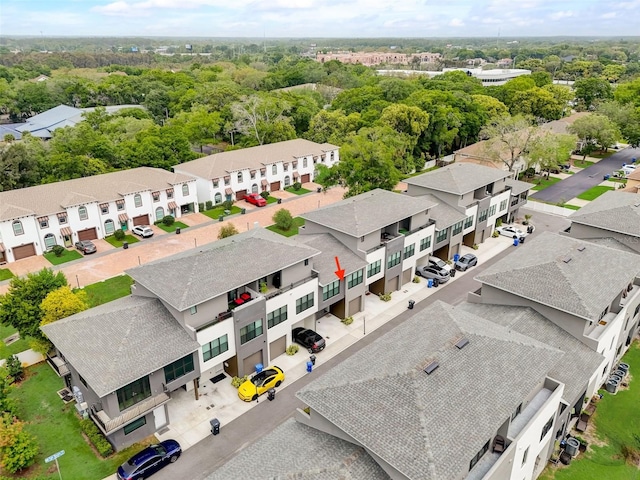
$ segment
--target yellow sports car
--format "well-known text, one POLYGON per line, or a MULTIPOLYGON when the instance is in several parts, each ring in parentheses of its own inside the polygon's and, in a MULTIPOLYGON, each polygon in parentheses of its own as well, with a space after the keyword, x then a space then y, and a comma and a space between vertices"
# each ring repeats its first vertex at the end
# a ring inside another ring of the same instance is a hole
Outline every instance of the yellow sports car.
POLYGON ((282 370, 278 366, 273 366, 267 368, 251 377, 240 386, 238 390, 238 395, 241 400, 248 402, 256 399, 271 388, 278 387, 285 380, 285 376, 282 370))

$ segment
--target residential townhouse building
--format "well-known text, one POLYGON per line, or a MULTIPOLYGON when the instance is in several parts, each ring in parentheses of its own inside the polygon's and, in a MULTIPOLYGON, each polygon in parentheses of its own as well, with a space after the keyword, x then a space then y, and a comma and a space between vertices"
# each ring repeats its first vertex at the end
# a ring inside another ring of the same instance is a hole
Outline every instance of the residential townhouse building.
POLYGON ((241 200, 249 193, 271 192, 281 190, 299 182, 303 184, 314 181, 317 163, 330 167, 339 162, 339 147, 329 144, 320 144, 303 139, 296 139, 276 143, 218 153, 174 166, 174 172, 196 177, 197 190, 200 203, 211 201, 214 205, 229 200, 241 200))
MULTIPOLYGON (((497 219, 507 220, 512 199, 511 189, 514 185, 510 172, 468 163, 454 163, 442 168, 406 179, 408 187, 406 192, 408 196, 427 198, 432 202, 437 199, 443 211, 446 204, 449 208, 446 217, 449 221, 443 221, 441 226, 436 225, 436 241, 435 254, 445 260, 449 260, 459 253, 460 244, 471 246, 482 243, 493 234, 497 219), (448 236, 454 236, 453 240, 445 241, 448 236), (452 228, 451 221, 455 221, 452 228)), ((527 201, 520 201, 520 195, 513 208, 518 208, 527 201)))
POLYGON ((40 255, 56 245, 69 247, 79 240, 90 240, 103 238, 114 233, 115 229, 128 229, 136 225, 151 224, 167 215, 179 217, 185 213, 197 211, 197 197, 195 178, 150 167, 139 168, 8 191, 0 192, 0 263, 10 262, 34 255, 40 255))
MULTIPOLYGON (((300 241, 304 241, 307 235, 316 235, 329 234, 366 264, 366 272, 357 273, 359 283, 363 284, 365 288, 357 292, 380 294, 396 291, 414 278, 416 266, 426 264, 428 256, 433 252, 434 234, 436 222, 431 216, 431 209, 437 205, 428 199, 416 198, 379 189, 376 189, 301 215, 305 220, 305 225, 299 229, 300 241)), ((338 316, 349 316, 360 311, 364 305, 363 298, 350 297, 348 304, 337 302, 323 307, 338 316)))

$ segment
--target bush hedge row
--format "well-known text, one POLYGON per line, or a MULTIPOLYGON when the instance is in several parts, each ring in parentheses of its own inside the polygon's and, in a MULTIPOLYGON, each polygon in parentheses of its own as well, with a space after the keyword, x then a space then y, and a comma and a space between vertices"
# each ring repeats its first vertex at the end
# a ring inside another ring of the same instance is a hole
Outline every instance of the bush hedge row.
POLYGON ((93 421, 89 419, 82 419, 80 423, 82 430, 102 457, 106 458, 113 453, 113 448, 112 446, 101 432, 93 421))

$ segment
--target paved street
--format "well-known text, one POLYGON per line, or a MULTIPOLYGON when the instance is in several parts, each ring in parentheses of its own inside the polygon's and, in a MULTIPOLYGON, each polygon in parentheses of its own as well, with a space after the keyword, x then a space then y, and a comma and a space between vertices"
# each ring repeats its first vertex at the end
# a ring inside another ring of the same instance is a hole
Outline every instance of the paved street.
POLYGON ((640 158, 640 149, 627 148, 601 160, 593 165, 578 172, 540 191, 534 192, 530 197, 543 202, 554 203, 565 202, 572 199, 583 192, 601 183, 605 174, 610 174, 616 170, 620 169, 623 163, 631 164, 633 158, 640 158))
MULTIPOLYGON (((227 425, 223 425, 219 435, 209 437, 187 450, 176 464, 171 465, 154 475, 155 480, 172 480, 176 478, 201 480, 227 461, 239 451, 273 429, 294 414, 295 409, 304 405, 295 398, 295 393, 302 387, 317 377, 389 331, 412 315, 421 310, 436 300, 441 300, 454 305, 466 300, 467 292, 476 290, 481 285, 473 278, 486 268, 509 253, 512 249, 507 249, 490 260, 478 265, 472 275, 465 275, 454 283, 441 287, 424 301, 417 304, 414 310, 408 311, 404 303, 396 305, 399 314, 384 325, 369 333, 361 340, 325 362, 318 364, 313 373, 305 376, 284 388, 279 390, 275 401, 262 400, 257 406, 227 425)), ((524 211, 533 215, 532 221, 536 226, 536 235, 542 231, 560 232, 568 227, 570 223, 567 219, 531 211, 524 211)), ((526 244, 517 248, 526 248, 526 244)))

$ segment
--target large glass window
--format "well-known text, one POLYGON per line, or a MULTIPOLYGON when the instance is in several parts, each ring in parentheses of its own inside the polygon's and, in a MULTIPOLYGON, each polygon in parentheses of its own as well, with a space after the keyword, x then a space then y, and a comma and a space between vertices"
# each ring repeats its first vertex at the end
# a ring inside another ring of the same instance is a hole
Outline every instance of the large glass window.
POLYGON ((267 314, 267 318, 268 328, 270 328, 287 320, 288 316, 288 310, 286 305, 285 305, 267 314))
POLYGON ((503 211, 507 209, 508 199, 504 199, 506 200, 501 201, 499 209, 499 211, 503 211))
POLYGON ((330 298, 339 294, 340 292, 340 280, 336 280, 331 283, 325 286, 323 286, 323 301, 325 301, 330 298))
POLYGON ((478 222, 482 222, 486 220, 488 215, 488 210, 484 210, 480 212, 478 216, 478 222))
POLYGON ((114 233, 115 229, 115 225, 113 221, 114 220, 109 219, 104 222, 105 233, 106 235, 110 235, 114 233))
POLYGON ((146 417, 142 417, 124 426, 123 431, 124 429, 124 434, 127 435, 138 429, 145 425, 146 425, 146 417))
POLYGON ((378 261, 373 262, 370 264, 368 266, 367 276, 370 277, 377 274, 381 271, 381 260, 376 260, 378 261))
POLYGON ((22 224, 20 221, 14 221, 12 224, 14 235, 20 235, 24 234, 24 232, 22 224))
POLYGON ((465 229, 471 227, 473 224, 474 217, 472 216, 470 216, 465 219, 464 226, 465 229))
POLYGON ((238 183, 242 183, 243 179, 243 175, 242 172, 238 172, 237 175, 237 181, 238 183))
POLYGON ((463 228, 463 221, 460 221, 453 226, 452 235, 456 235, 462 232, 463 228))
POLYGON ((478 462, 488 450, 489 448, 489 441, 487 441, 487 442, 474 457, 470 462, 470 466, 469 470, 471 470, 478 462))
POLYGON ((553 415, 544 426, 541 433, 540 441, 542 441, 546 435, 552 427, 554 419, 553 415))
POLYGON ((263 323, 262 319, 259 320, 248 325, 240 329, 241 339, 241 344, 244 344, 257 337, 263 334, 263 323))
POLYGON ((120 411, 124 410, 138 403, 151 396, 151 391, 149 379, 148 377, 144 377, 116 390, 120 411))
POLYGON ((314 306, 314 293, 310 293, 296 300, 296 313, 298 314, 314 306))
POLYGON ((354 287, 362 283, 363 281, 364 272, 362 269, 348 275, 346 278, 347 286, 349 289, 354 287))
POLYGON ((423 251, 431 246, 431 237, 427 237, 420 240, 420 251, 423 251))
POLYGON ((135 207, 141 207, 142 205, 142 198, 140 194, 135 194, 134 199, 134 203, 135 207))
POLYGON ((492 205, 489 210, 489 216, 491 216, 495 215, 497 206, 496 205, 492 205))
POLYGON ((391 268, 394 266, 398 265, 401 261, 401 252, 397 252, 388 256, 388 263, 387 268, 391 268))
POLYGON ((224 335, 202 346, 203 359, 205 362, 229 350, 228 339, 228 335, 224 335))
POLYGON ((47 250, 51 249, 52 247, 56 245, 56 240, 54 235, 52 234, 49 234, 45 235, 44 240, 45 246, 47 250))
POLYGON ((217 192, 214 197, 214 202, 216 205, 222 203, 222 196, 220 192, 217 192))
POLYGON ((183 197, 184 197, 188 196, 190 192, 189 191, 189 185, 185 183, 185 184, 182 185, 182 193, 183 197))
POLYGON ((443 229, 445 230, 438 231, 436 237, 436 243, 438 243, 447 239, 448 235, 448 231, 447 229, 443 229))
POLYGON ((163 207, 157 207, 155 211, 156 221, 159 221, 163 219, 164 215, 164 211, 163 207))
POLYGON ((165 378, 167 383, 171 382, 193 371, 194 371, 194 365, 193 356, 194 355, 190 354, 164 367, 165 378))
POLYGON ((405 247, 403 256, 405 260, 406 259, 409 258, 415 254, 415 244, 411 244, 411 245, 405 247))
POLYGON ((87 208, 83 206, 82 206, 78 209, 80 221, 81 220, 86 220, 88 219, 88 215, 87 208))

